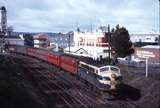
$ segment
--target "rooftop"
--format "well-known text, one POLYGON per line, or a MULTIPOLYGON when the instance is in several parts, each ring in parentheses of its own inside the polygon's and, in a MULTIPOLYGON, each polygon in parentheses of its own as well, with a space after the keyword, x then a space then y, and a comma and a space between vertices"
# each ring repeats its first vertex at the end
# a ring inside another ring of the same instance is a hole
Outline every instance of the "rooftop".
POLYGON ((149 48, 160 49, 160 46, 158 45, 147 45, 141 48, 149 48))

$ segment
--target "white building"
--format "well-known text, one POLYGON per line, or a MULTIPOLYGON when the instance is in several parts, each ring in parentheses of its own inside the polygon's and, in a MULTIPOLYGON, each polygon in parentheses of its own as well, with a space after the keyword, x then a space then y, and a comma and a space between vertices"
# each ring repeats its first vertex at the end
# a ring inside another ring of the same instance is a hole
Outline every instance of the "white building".
POLYGON ((17 45, 24 46, 24 40, 23 35, 20 35, 16 37, 6 37, 5 39, 5 43, 8 44, 13 45, 17 45))
POLYGON ((130 34, 130 39, 133 43, 138 42, 151 43, 159 42, 158 41, 158 35, 160 34, 156 33, 147 33, 149 34, 145 33, 141 33, 137 34, 130 34))
POLYGON ((74 32, 73 41, 74 41, 73 44, 74 42, 74 47, 72 47, 64 49, 64 52, 78 55, 90 57, 94 59, 98 59, 108 57, 109 53, 108 52, 109 48, 109 44, 107 43, 107 39, 105 38, 105 34, 103 32, 99 31, 97 32, 92 32, 94 33, 88 32, 74 32))
POLYGON ((6 38, 6 42, 12 45, 17 45, 24 46, 24 40, 23 39, 15 38, 6 38))

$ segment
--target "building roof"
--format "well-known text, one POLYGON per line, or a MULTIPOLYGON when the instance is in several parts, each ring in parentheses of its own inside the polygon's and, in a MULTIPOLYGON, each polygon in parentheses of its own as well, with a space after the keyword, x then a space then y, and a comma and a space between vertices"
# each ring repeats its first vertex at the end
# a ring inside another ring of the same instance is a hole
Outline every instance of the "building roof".
POLYGON ((47 40, 48 38, 49 37, 45 34, 39 33, 41 34, 37 34, 33 36, 34 39, 41 40, 47 40))
POLYGON ((160 49, 160 46, 158 45, 148 45, 141 47, 144 48, 151 48, 156 49, 160 49))

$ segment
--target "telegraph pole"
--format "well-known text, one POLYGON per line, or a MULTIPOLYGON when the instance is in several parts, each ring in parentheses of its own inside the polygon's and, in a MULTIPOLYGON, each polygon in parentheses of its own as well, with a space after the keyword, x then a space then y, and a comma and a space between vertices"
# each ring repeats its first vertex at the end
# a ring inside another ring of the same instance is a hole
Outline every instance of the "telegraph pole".
POLYGON ((71 39, 70 41, 72 33, 73 32, 68 32, 68 41, 69 53, 70 53, 71 39))
POLYGON ((159 35, 158 33, 159 37, 158 41, 159 49, 159 65, 160 63, 160 0, 158 0, 159 2, 159 35))
POLYGON ((70 32, 69 34, 69 54, 70 52, 70 32))
POLYGON ((111 36, 110 29, 110 25, 108 23, 108 36, 109 36, 108 40, 109 38, 108 43, 109 43, 108 52, 109 56, 108 54, 109 62, 108 60, 110 66, 111 63, 110 58, 111 58, 110 56, 111 54, 111 48, 110 50, 111 44, 111 36))
POLYGON ((160 35, 160 0, 159 1, 159 37, 160 35))

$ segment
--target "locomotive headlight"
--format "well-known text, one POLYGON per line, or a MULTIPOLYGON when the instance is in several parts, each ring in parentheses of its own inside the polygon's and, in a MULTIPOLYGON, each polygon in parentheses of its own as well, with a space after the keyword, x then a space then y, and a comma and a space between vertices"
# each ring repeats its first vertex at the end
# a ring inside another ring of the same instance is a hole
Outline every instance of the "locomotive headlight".
POLYGON ((111 74, 112 79, 113 78, 116 78, 116 75, 115 74, 111 74))

